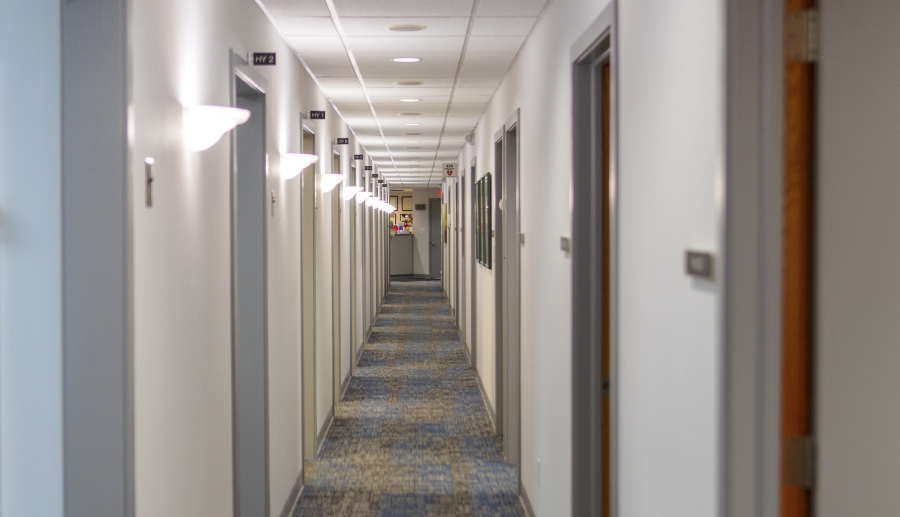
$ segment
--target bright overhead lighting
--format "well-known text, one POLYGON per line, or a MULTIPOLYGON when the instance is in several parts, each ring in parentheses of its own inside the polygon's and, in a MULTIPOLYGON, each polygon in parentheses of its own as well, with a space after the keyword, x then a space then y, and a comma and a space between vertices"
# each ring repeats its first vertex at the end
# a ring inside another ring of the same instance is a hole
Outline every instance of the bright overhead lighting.
POLYGON ((406 112, 404 113, 400 113, 400 116, 419 116, 422 114, 420 113, 410 112, 406 112))
POLYGON ((188 149, 195 152, 199 152, 208 149, 217 143, 225 133, 248 121, 251 114, 249 110, 239 108, 220 106, 203 105, 185 108, 183 113, 184 133, 185 142, 188 149))
POLYGON ((334 173, 322 175, 321 180, 320 186, 323 193, 331 192, 336 187, 344 180, 344 176, 340 174, 334 173))
POLYGON ((409 98, 405 99, 400 99, 400 102, 409 103, 414 103, 421 102, 421 99, 409 98))
POLYGON ((418 86, 423 84, 423 82, 421 81, 398 81, 400 82, 396 82, 393 84, 400 86, 418 86))
POLYGON ((281 171, 283 179, 291 179, 297 176, 306 168, 318 162, 319 158, 316 154, 285 153, 281 155, 281 171))
POLYGON ((361 203, 372 196, 372 193, 363 190, 356 194, 356 201, 357 203, 361 203))
POLYGON ((362 187, 356 186, 348 186, 344 188, 343 197, 345 201, 349 201, 354 198, 362 191, 362 187))
POLYGON ((400 32, 416 32, 421 31, 426 29, 428 27, 421 25, 401 24, 387 27, 387 30, 391 31, 400 32))
POLYGON ((421 59, 420 58, 412 57, 399 57, 401 58, 396 58, 392 59, 393 62, 400 63, 416 63, 421 61, 421 59))
POLYGON ((419 123, 406 123, 403 125, 408 126, 421 126, 421 124, 419 123))

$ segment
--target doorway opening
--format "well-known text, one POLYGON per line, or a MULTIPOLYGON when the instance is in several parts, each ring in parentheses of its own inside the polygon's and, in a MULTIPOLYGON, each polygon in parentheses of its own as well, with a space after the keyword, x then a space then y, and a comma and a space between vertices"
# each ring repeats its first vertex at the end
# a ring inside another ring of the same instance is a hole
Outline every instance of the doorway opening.
POLYGON ((234 491, 235 514, 239 516, 269 515, 269 501, 267 299, 267 229, 268 203, 266 169, 266 99, 264 82, 255 76, 245 63, 240 62, 234 66, 233 105, 250 111, 251 115, 247 123, 237 127, 233 134, 233 159, 231 192, 232 300, 234 491))
POLYGON ((615 224, 616 218, 615 193, 615 56, 613 46, 612 6, 605 10, 573 50, 573 113, 574 117, 573 136, 573 209, 571 255, 572 261, 573 447, 573 514, 608 517, 613 514, 614 474, 614 421, 616 393, 614 332, 615 310, 615 224))
MULTIPOLYGON (((338 407, 341 397, 343 380, 342 369, 342 320, 343 316, 341 291, 342 287, 342 262, 341 257, 342 193, 342 182, 330 192, 331 211, 332 263, 331 287, 332 295, 332 316, 333 384, 332 388, 334 409, 338 407)), ((333 145, 332 156, 331 173, 341 174, 341 156, 336 145, 333 145)))
POLYGON ((440 198, 429 199, 429 277, 433 280, 440 280, 442 277, 442 257, 443 247, 441 231, 442 204, 440 198))
MULTIPOLYGON (((315 459, 317 430, 316 414, 316 274, 315 224, 316 218, 316 181, 318 165, 314 165, 302 173, 301 181, 302 215, 301 228, 302 310, 302 383, 303 387, 302 422, 302 452, 304 469, 315 459)), ((317 154, 316 136, 314 131, 304 125, 302 129, 302 144, 303 154, 317 154)))
POLYGON ((496 334, 497 360, 497 421, 498 433, 502 439, 504 456, 508 463, 520 467, 520 442, 521 438, 520 419, 521 394, 520 385, 520 257, 521 246, 519 177, 519 138, 520 130, 519 113, 518 109, 497 134, 495 141, 495 164, 497 168, 495 195, 497 210, 495 229, 495 239, 498 259, 495 263, 496 315, 498 324, 496 334))
POLYGON ((468 332, 470 336, 470 343, 469 343, 472 367, 477 370, 478 366, 477 361, 478 348, 477 341, 477 270, 477 240, 479 233, 476 226, 479 219, 476 212, 478 208, 475 195, 476 189, 476 168, 477 158, 473 158, 470 169, 469 180, 469 189, 471 200, 471 212, 473 215, 471 219, 472 230, 470 233, 470 251, 469 264, 471 275, 469 287, 471 294, 469 312, 470 310, 469 325, 468 332))

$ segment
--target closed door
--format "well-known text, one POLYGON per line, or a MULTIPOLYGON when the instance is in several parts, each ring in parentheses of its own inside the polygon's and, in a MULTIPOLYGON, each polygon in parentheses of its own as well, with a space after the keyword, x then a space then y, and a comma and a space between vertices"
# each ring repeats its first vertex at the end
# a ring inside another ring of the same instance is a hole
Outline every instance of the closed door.
POLYGON ((441 229, 441 199, 429 199, 429 240, 430 262, 429 274, 431 279, 441 279, 442 267, 442 250, 443 252, 441 229))

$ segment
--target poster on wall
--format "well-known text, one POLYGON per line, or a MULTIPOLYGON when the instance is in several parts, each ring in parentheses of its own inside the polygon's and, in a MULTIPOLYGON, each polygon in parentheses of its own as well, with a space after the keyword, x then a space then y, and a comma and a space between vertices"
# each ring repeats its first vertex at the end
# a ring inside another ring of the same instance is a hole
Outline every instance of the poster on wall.
POLYGON ((390 199, 390 205, 395 209, 399 209, 398 198, 397 196, 391 196, 390 199))
POLYGON ((405 211, 412 211, 413 209, 413 197, 411 196, 406 196, 402 197, 402 210, 405 211))

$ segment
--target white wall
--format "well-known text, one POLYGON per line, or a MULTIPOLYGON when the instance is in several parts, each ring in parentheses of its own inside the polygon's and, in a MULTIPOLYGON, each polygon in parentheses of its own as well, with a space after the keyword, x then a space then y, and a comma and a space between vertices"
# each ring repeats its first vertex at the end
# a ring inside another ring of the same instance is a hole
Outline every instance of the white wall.
POLYGON ((413 189, 412 194, 413 197, 414 209, 416 204, 426 204, 426 211, 413 210, 414 242, 413 271, 414 275, 430 275, 429 254, 430 229, 429 216, 429 199, 435 198, 439 198, 440 189, 413 189))
MULTIPOLYGON (((135 390, 137 515, 231 515, 232 493, 229 169, 229 137, 206 152, 190 154, 181 144, 181 105, 229 103, 229 48, 244 56, 251 51, 277 51, 279 65, 255 68, 267 81, 268 188, 276 194, 275 215, 269 218, 269 344, 271 511, 279 515, 300 471, 300 305, 298 286, 300 279, 300 178, 285 181, 280 174, 280 153, 301 151, 300 113, 313 109, 329 111, 325 122, 313 122, 322 163, 330 163, 330 141, 346 132, 343 124, 255 2, 234 0, 227 2, 134 1, 133 159, 135 220, 135 390), (156 159, 155 207, 143 208, 143 160, 147 155, 156 159)), ((319 358, 326 360, 319 397, 331 402, 331 314, 329 297, 316 312, 329 323, 320 325, 319 358)), ((318 222, 319 276, 330 275, 330 218, 327 203, 320 203, 318 222)))
POLYGON ((884 65, 881 49, 896 48, 900 41, 896 28, 900 15, 900 4, 867 0, 850 4, 832 0, 821 1, 822 51, 819 67, 819 126, 816 241, 815 340, 817 365, 814 424, 819 454, 818 484, 815 497, 816 514, 825 517, 856 515, 883 517, 897 515, 900 504, 896 481, 900 478, 900 403, 896 394, 900 393, 900 320, 896 317, 900 299, 900 235, 897 230, 900 179, 896 168, 900 160, 900 107, 895 96, 900 86, 900 69, 884 65))
POLYGON ((9 49, 0 56, 0 514, 7 516, 52 517, 63 513, 62 402, 61 146, 60 5, 57 1, 39 0, 28 2, 0 2, 0 48, 9 49))
MULTIPOLYGON (((619 270, 619 513, 633 517, 665 515, 691 517, 716 515, 718 500, 719 401, 719 285, 693 282, 682 273, 684 250, 691 248, 719 251, 720 209, 717 195, 723 172, 724 69, 723 64, 724 11, 720 0, 690 2, 621 0, 619 16, 620 71, 619 270)), ((522 435, 523 484, 538 515, 562 515, 570 512, 571 444, 570 261, 560 248, 560 237, 571 235, 570 213, 572 98, 570 47, 606 5, 586 0, 561 0, 550 3, 494 96, 476 130, 475 146, 465 146, 457 162, 467 164, 478 157, 476 178, 494 171, 493 136, 518 107, 521 111, 521 227, 526 236, 521 265, 522 435), (541 480, 537 479, 536 460, 541 460, 541 480)), ((489 397, 494 404, 494 272, 479 265, 474 273, 478 281, 478 367, 489 397)))

